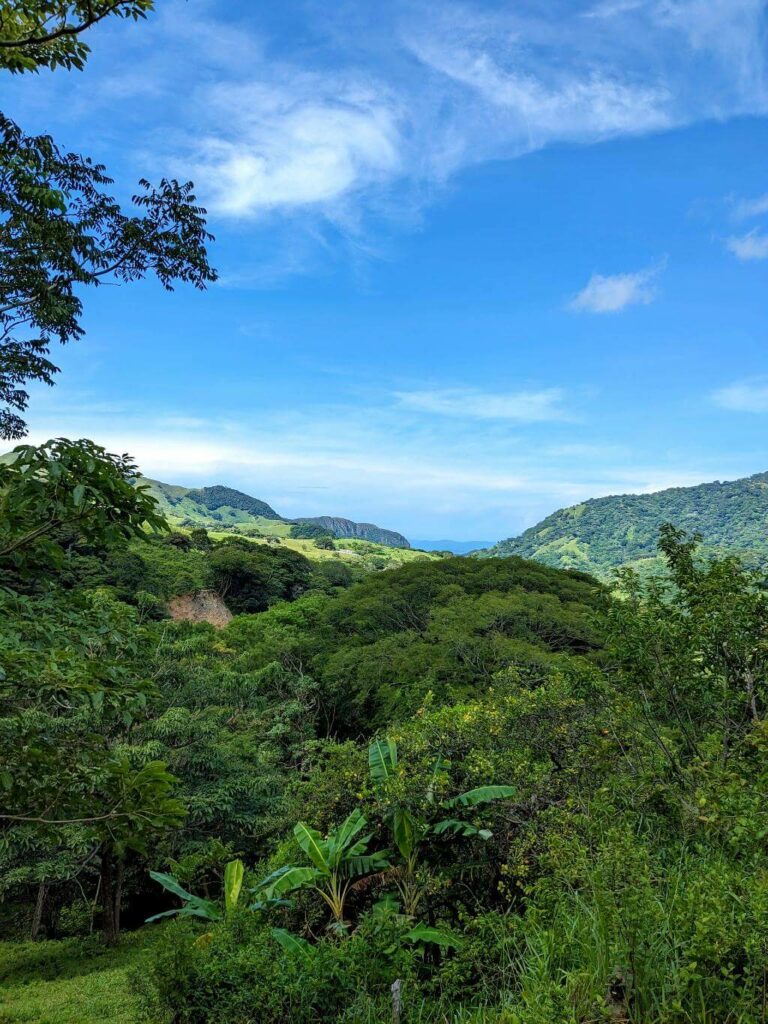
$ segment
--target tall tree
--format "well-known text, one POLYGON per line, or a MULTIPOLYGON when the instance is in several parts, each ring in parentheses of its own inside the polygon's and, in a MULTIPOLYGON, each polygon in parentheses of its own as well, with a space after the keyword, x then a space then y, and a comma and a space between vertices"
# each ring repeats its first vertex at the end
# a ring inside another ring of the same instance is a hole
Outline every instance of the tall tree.
POLYGON ((112 942, 118 935, 123 864, 128 850, 144 852, 147 837, 181 822, 184 808, 172 794, 174 780, 162 761, 133 756, 128 742, 131 729, 146 718, 155 687, 145 674, 149 655, 134 611, 102 594, 63 590, 50 570, 61 566, 71 534, 105 548, 142 533, 145 525, 163 528, 154 500, 137 485, 135 467, 127 457, 111 455, 89 441, 73 442, 58 440, 37 448, 22 445, 0 469, 0 704, 0 892, 11 885, 38 882, 41 911, 47 883, 74 877, 91 863, 100 863, 102 919, 106 937, 112 942))
MULTIPOLYGON (((209 264, 206 246, 212 239, 205 226, 205 210, 197 204, 192 183, 163 178, 157 187, 142 179, 128 211, 108 192, 112 181, 103 166, 84 156, 61 150, 49 135, 29 136, 9 118, 0 113, 0 439, 22 438, 27 428, 21 415, 28 403, 27 383, 36 381, 52 385, 58 368, 48 359, 52 342, 67 343, 82 336, 82 290, 108 282, 127 283, 153 274, 168 291, 178 280, 202 288, 217 278, 209 264)), ((15 73, 43 68, 82 68, 90 50, 80 34, 108 16, 138 19, 153 8, 152 0, 0 0, 0 67, 15 73)))

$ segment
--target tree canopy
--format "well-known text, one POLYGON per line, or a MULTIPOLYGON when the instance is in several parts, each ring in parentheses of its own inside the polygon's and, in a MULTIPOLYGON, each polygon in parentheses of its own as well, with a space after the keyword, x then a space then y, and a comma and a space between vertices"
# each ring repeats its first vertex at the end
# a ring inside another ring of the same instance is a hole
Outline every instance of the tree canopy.
POLYGON ((137 20, 145 17, 154 7, 154 0, 0 0, 0 66, 14 73, 33 72, 43 68, 82 69, 90 52, 89 43, 81 37, 85 31, 110 17, 137 20))

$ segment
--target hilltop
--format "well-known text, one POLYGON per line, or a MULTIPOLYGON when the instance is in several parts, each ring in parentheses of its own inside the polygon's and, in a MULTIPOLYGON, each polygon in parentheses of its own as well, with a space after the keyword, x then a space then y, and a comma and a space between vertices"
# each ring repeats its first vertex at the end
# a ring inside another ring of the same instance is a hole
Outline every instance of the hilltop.
POLYGON ((654 565, 658 559, 657 546, 659 527, 666 522, 701 535, 703 548, 712 552, 740 554, 749 562, 768 562, 768 473, 760 473, 749 477, 725 482, 716 481, 689 487, 678 487, 647 494, 626 494, 593 499, 555 512, 517 537, 502 541, 490 549, 477 553, 477 557, 501 557, 513 555, 534 559, 554 567, 579 569, 604 577, 617 567, 631 563, 642 569, 654 565))
POLYGON ((329 534, 338 539, 353 538, 395 548, 410 548, 409 541, 400 533, 369 523, 359 523, 347 518, 332 516, 302 517, 291 519, 282 516, 267 503, 235 489, 221 485, 198 488, 188 488, 142 477, 141 483, 146 486, 159 504, 161 512, 173 526, 200 526, 220 530, 230 527, 251 528, 266 536, 288 536, 293 526, 308 527, 307 537, 314 532, 329 534))

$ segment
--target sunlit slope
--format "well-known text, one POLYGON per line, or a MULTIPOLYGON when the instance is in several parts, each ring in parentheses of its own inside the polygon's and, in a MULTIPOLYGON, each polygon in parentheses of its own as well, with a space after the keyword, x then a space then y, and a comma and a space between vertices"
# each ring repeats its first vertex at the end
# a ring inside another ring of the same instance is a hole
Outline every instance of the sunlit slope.
POLYGON ((478 554, 478 558, 514 555, 534 559, 555 567, 580 569, 603 576, 620 566, 632 564, 641 570, 656 562, 659 527, 669 521, 681 529, 700 534, 705 549, 739 554, 752 563, 768 561, 768 472, 728 482, 707 483, 691 487, 672 488, 649 494, 630 494, 593 499, 555 512, 516 538, 510 538, 478 554))

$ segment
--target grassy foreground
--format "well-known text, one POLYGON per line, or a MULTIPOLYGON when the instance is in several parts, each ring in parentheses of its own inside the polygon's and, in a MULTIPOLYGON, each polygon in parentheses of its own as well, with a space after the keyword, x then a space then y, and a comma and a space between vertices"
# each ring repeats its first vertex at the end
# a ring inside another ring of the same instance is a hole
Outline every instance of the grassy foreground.
POLYGON ((53 941, 0 943, 0 1024, 134 1024, 139 1020, 138 1000, 131 987, 129 976, 148 954, 160 935, 160 929, 147 929, 134 933, 126 933, 116 949, 108 949, 96 938, 53 941))

